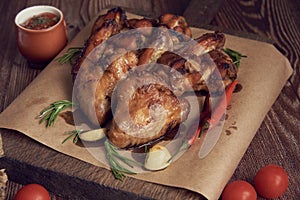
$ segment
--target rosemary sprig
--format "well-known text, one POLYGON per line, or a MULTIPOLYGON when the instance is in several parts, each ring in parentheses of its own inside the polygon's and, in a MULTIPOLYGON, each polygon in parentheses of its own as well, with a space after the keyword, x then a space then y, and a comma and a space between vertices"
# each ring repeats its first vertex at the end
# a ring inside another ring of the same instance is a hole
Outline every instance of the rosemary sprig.
MULTIPOLYGON (((109 162, 110 167, 116 179, 120 180, 122 181, 124 177, 126 177, 125 173, 126 174, 136 174, 136 173, 126 168, 121 165, 120 161, 133 169, 134 165, 142 166, 142 164, 138 162, 126 157, 119 154, 116 147, 107 140, 104 143, 105 148, 106 152, 106 156, 109 162)), ((43 110, 41 112, 36 118, 40 118, 40 123, 46 122, 46 127, 52 126, 54 123, 57 117, 61 111, 71 106, 76 105, 72 102, 67 100, 61 100, 53 103, 49 106, 43 110)), ((75 145, 79 140, 80 138, 80 134, 84 132, 81 130, 72 130, 74 131, 70 131, 66 132, 66 134, 70 134, 62 141, 62 144, 72 139, 72 141, 75 145)))
POLYGON ((130 167, 133 168, 133 164, 135 164, 141 166, 142 164, 138 162, 128 158, 121 155, 117 152, 117 148, 111 144, 107 139, 104 143, 106 151, 106 156, 109 162, 110 166, 111 169, 116 179, 120 180, 122 181, 124 177, 126 177, 125 173, 126 174, 136 174, 136 173, 122 166, 119 161, 121 161, 130 167))
POLYGON ((229 48, 223 48, 223 51, 229 55, 233 61, 233 62, 239 69, 240 65, 240 60, 244 57, 248 57, 245 55, 241 54, 241 53, 236 51, 229 48))
POLYGON ((65 109, 74 105, 74 103, 67 100, 60 100, 53 103, 49 106, 43 110, 42 109, 41 113, 36 117, 40 119, 40 123, 46 122, 46 127, 48 127, 52 126, 57 118, 57 117, 61 111, 65 109))
POLYGON ((68 49, 66 53, 62 56, 57 58, 56 61, 57 61, 61 64, 64 64, 68 62, 71 62, 78 57, 80 52, 81 52, 83 48, 81 47, 72 47, 68 49))
POLYGON ((74 131, 69 131, 65 133, 70 135, 69 136, 65 138, 62 142, 62 144, 71 139, 72 138, 73 138, 72 142, 75 144, 77 144, 77 143, 80 138, 80 134, 84 131, 80 130, 72 130, 74 131))
MULTIPOLYGON (((121 165, 120 161, 132 168, 134 167, 134 164, 140 166, 142 166, 142 164, 129 158, 123 156, 119 154, 116 147, 107 140, 104 143, 105 148, 106 152, 106 158, 108 159, 111 170, 116 179, 120 180, 122 181, 126 175, 124 174, 136 174, 136 173, 126 168, 121 165)), ((80 138, 80 134, 84 132, 81 130, 72 130, 74 131, 65 132, 70 135, 62 141, 62 144, 73 138, 72 143, 76 144, 80 138)))

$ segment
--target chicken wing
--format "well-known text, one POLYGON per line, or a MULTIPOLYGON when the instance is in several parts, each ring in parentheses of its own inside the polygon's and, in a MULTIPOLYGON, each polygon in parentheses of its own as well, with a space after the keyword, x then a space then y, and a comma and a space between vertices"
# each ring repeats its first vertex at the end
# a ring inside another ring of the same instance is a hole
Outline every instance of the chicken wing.
POLYGON ((186 120, 190 109, 188 101, 186 99, 178 97, 172 92, 164 81, 163 78, 146 70, 140 71, 135 69, 135 72, 130 74, 127 78, 121 81, 118 85, 116 94, 116 106, 113 110, 113 119, 111 127, 109 128, 108 137, 113 144, 120 148, 125 148, 139 146, 157 139, 161 138, 175 128, 182 122, 186 120))
POLYGON ((84 61, 96 47, 106 40, 110 37, 120 32, 124 25, 126 18, 124 11, 119 8, 115 8, 108 11, 107 14, 99 16, 95 22, 92 28, 91 34, 87 41, 86 41, 83 49, 80 55, 72 69, 72 73, 74 78, 74 80, 81 66, 84 61))

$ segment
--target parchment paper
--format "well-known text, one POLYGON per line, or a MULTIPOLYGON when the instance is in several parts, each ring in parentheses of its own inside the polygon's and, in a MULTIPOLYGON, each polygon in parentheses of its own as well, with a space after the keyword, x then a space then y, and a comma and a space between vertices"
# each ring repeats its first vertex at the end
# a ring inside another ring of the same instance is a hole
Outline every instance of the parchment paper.
MULTIPOLYGON (((234 93, 231 102, 231 109, 227 112, 228 116, 221 136, 213 150, 204 159, 200 159, 198 155, 200 144, 196 143, 179 159, 163 171, 134 175, 135 178, 170 186, 180 187, 200 193, 209 199, 218 199, 218 198, 227 182, 230 178, 255 134, 268 111, 276 99, 289 76, 291 75, 292 69, 287 59, 278 52, 273 45, 248 39, 241 38, 229 35, 227 35, 226 47, 242 52, 247 58, 242 59, 238 79, 244 88, 238 93, 234 93), (236 129, 229 127, 235 125, 236 129), (229 130, 231 134, 225 131, 229 130)), ((71 66, 68 64, 61 65, 54 61, 49 64, 31 84, 0 114, 0 127, 16 130, 47 146, 67 155, 80 159, 84 161, 102 167, 106 167, 94 158, 88 151, 69 142, 63 144, 61 143, 66 137, 65 131, 75 130, 73 126, 66 123, 63 118, 59 117, 54 126, 47 128, 43 125, 39 125, 38 120, 35 118, 40 111, 55 101, 65 99, 72 100, 72 93, 71 66)), ((92 22, 87 27, 80 32, 76 37, 58 56, 61 56, 70 47, 75 47, 82 46, 89 34, 92 22)), ((193 28, 193 37, 199 36, 203 33, 212 31, 193 28)), ((137 16, 127 13, 128 18, 137 16)))

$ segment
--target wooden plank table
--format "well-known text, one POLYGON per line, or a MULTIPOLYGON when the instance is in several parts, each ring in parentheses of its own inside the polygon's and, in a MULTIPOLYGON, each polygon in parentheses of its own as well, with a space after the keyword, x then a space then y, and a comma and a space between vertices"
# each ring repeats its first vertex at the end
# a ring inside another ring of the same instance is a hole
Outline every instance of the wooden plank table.
MULTIPOLYGON (((48 0, 31 0, 27 1, 0 1, 2 31, 0 33, 1 43, 0 64, 0 113, 4 110, 42 70, 29 68, 27 62, 20 54, 17 49, 13 24, 15 15, 20 10, 31 5, 46 4, 55 6, 62 10, 66 18, 70 40, 93 18, 97 15, 102 8, 121 6, 132 12, 152 17, 156 17, 161 13, 169 12, 184 15, 189 23, 194 26, 220 30, 224 32, 266 41, 272 42, 280 52, 288 58, 295 71, 287 82, 280 95, 266 116, 261 126, 232 177, 231 180, 243 179, 253 183, 253 178, 258 169, 267 164, 274 163, 282 166, 288 172, 290 184, 287 191, 281 199, 296 199, 300 194, 299 184, 300 180, 300 153, 299 149, 300 117, 299 111, 300 81, 300 30, 300 11, 300 2, 296 0, 265 1, 261 0, 238 1, 234 0, 196 1, 177 0, 178 4, 170 0, 163 1, 157 0, 149 1, 145 0, 137 1, 132 0, 122 1, 113 0, 99 1, 94 0, 90 1, 82 0, 75 1, 69 0, 60 1, 48 0)), ((38 143, 15 131, 0 129, 3 145, 4 154, 0 159, 0 168, 6 168, 9 179, 7 194, 7 199, 12 199, 15 192, 23 184, 34 182, 43 184, 51 191, 53 199, 202 199, 199 195, 190 191, 145 182, 131 178, 127 178, 122 182, 116 181, 108 170, 102 169, 59 153, 38 143)))

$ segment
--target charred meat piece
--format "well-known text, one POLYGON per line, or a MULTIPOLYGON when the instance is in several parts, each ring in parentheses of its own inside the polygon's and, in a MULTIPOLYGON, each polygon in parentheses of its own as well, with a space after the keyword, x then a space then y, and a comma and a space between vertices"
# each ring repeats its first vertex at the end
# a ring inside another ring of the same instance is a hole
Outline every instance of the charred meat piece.
POLYGON ((184 78, 180 76, 170 76, 170 84, 174 92, 178 95, 180 95, 187 91, 193 90, 198 91, 204 90, 205 91, 211 90, 216 91, 222 87, 222 81, 226 87, 233 80, 237 78, 237 68, 232 61, 230 57, 221 50, 225 42, 225 36, 217 31, 213 33, 207 33, 197 38, 195 42, 190 45, 179 50, 182 56, 168 51, 164 52, 161 57, 157 59, 157 63, 169 66, 169 67, 178 71, 184 78), (209 88, 207 86, 208 82, 213 87, 209 88))

